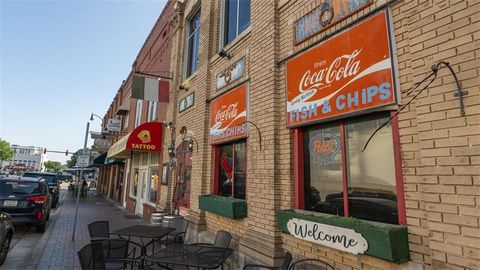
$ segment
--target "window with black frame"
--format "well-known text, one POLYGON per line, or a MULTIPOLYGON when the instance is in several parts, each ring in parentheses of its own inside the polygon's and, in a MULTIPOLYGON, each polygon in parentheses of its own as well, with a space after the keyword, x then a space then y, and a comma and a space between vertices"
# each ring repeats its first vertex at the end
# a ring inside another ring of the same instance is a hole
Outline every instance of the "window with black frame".
POLYGON ((224 0, 223 13, 224 11, 223 24, 223 29, 222 46, 225 46, 231 42, 240 34, 249 27, 250 23, 250 0, 224 0))
POLYGON ((199 45, 200 39, 200 8, 193 13, 188 22, 187 49, 187 58, 186 77, 188 77, 194 73, 198 68, 199 45))
POLYGON ((228 143, 219 146, 219 159, 214 162, 218 163, 218 174, 219 196, 232 197, 240 199, 245 199, 246 166, 246 145, 245 141, 240 141, 238 142, 228 143))
POLYGON ((365 143, 373 132, 389 118, 389 113, 385 112, 327 124, 323 124, 307 128, 304 132, 304 163, 305 209, 317 212, 343 216, 347 214, 351 217, 385 223, 398 224, 396 181, 392 129, 390 123, 379 131, 371 141, 367 149, 362 152, 365 143), (346 197, 348 209, 344 209, 344 191, 348 192, 346 197))

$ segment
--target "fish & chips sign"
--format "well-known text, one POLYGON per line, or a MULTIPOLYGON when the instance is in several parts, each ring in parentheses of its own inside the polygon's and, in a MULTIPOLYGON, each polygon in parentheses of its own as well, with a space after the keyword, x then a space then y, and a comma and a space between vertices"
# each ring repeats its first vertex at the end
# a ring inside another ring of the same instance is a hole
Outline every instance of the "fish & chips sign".
POLYGON ((230 140, 242 138, 247 136, 247 128, 246 124, 247 116, 247 84, 245 83, 215 99, 210 104, 210 143, 217 143, 230 140))
POLYGON ((292 59, 286 63, 287 89, 287 126, 296 126, 311 122, 315 122, 369 109, 389 105, 396 103, 396 96, 394 84, 392 57, 390 51, 390 41, 387 23, 387 12, 381 12, 292 59))

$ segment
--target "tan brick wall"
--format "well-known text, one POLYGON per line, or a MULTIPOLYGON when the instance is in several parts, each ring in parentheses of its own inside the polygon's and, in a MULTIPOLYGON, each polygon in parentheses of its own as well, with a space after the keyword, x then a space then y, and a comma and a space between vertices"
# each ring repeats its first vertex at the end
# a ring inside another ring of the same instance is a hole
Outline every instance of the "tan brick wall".
MULTIPOLYGON (((414 263, 398 265, 368 256, 356 256, 306 242, 278 232, 275 228, 275 210, 293 208, 293 156, 291 131, 286 128, 285 93, 285 71, 283 66, 276 67, 274 63, 310 45, 373 10, 387 1, 374 1, 373 5, 322 33, 296 46, 293 43, 293 22, 320 4, 320 0, 251 1, 251 27, 226 49, 234 55, 232 59, 218 57, 220 1, 199 1, 185 0, 183 6, 184 13, 179 13, 174 32, 171 68, 175 76, 166 121, 174 121, 177 131, 184 125, 198 140, 198 149, 194 149, 191 185, 191 215, 202 215, 198 208, 198 195, 209 194, 212 175, 212 148, 208 141, 209 115, 209 100, 219 94, 215 88, 215 75, 242 57, 246 58, 246 74, 243 79, 249 81, 250 118, 260 129, 263 141, 260 149, 258 132, 250 126, 247 144, 248 154, 247 195, 248 217, 240 221, 231 220, 207 213, 205 217, 206 227, 211 232, 227 228, 238 238, 245 237, 247 231, 253 231, 273 237, 282 236, 284 248, 292 252, 296 258, 306 257, 324 259, 340 269, 480 269, 478 261, 480 241, 479 217, 480 207, 480 84, 478 79, 480 62, 479 1, 446 0, 442 1, 424 0, 396 1, 391 7, 393 22, 393 37, 395 41, 400 89, 403 93, 429 73, 431 65, 441 60, 449 61, 458 75, 464 89, 470 93, 465 97, 466 117, 459 116, 459 100, 453 96, 455 84, 447 69, 441 69, 436 82, 399 115, 400 134, 411 260, 414 263), (183 78, 185 21, 196 4, 201 4, 201 42, 198 71, 188 79, 183 78), (195 105, 182 113, 178 113, 178 101, 195 90, 195 105), (179 92, 175 89, 181 84, 187 86, 190 90, 179 92)), ((161 187, 161 207, 167 206, 172 194, 174 178, 171 172, 168 187, 161 187)), ((171 143, 168 129, 165 138, 165 148, 171 143)), ((411 99, 402 93, 402 104, 411 99)))

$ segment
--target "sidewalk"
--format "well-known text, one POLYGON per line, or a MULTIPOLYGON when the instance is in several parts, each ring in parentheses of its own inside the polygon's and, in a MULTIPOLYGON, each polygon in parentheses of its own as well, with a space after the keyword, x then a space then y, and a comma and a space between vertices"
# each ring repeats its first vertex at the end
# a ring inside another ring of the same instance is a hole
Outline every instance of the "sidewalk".
POLYGON ((77 251, 86 244, 90 242, 87 224, 100 220, 108 220, 110 223, 110 231, 131 225, 146 223, 141 219, 129 219, 124 216, 128 215, 132 217, 131 213, 114 205, 113 203, 101 197, 90 194, 89 197, 80 199, 76 231, 74 243, 71 241, 74 219, 76 198, 66 194, 65 189, 62 193, 63 201, 60 203, 57 216, 51 219, 46 231, 37 243, 30 243, 36 246, 30 257, 31 258, 15 256, 15 246, 11 251, 6 262, 2 269, 37 269, 41 270, 48 269, 80 269, 79 263, 77 257, 77 251), (18 262, 14 265, 8 262, 18 262))

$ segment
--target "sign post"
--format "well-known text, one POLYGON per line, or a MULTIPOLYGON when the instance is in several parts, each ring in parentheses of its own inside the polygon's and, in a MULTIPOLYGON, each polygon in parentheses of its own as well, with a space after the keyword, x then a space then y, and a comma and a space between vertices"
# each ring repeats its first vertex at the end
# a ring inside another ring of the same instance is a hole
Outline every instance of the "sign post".
POLYGON ((87 122, 85 137, 83 150, 81 156, 80 154, 77 158, 77 165, 80 165, 81 169, 80 171, 80 175, 77 181, 77 193, 76 204, 74 220, 74 225, 72 235, 72 241, 75 241, 75 235, 76 227, 78 212, 80 193, 81 192, 80 187, 80 182, 83 177, 83 168, 88 166, 89 164, 89 155, 85 155, 87 144, 89 130, 89 126, 90 122, 87 122))

